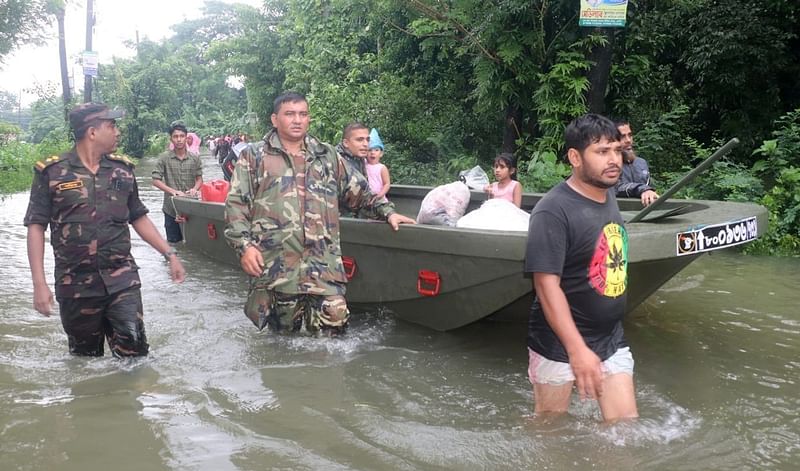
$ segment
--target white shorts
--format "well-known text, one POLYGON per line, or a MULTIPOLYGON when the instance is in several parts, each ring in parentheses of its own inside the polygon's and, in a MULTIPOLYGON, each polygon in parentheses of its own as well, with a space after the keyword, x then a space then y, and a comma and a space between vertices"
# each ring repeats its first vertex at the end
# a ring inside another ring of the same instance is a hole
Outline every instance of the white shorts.
MULTIPOLYGON (((530 382, 535 384, 562 385, 574 381, 575 377, 569 363, 550 360, 528 348, 529 354, 529 363, 528 374, 530 382)), ((602 362, 602 368, 605 375, 610 375, 622 373, 633 375, 634 361, 629 347, 624 347, 619 349, 609 358, 602 362)))

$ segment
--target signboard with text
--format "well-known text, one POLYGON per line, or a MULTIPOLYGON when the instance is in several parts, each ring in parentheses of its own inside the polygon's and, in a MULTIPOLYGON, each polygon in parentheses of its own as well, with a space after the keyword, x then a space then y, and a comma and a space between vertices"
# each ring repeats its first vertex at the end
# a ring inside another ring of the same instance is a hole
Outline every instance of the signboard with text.
POLYGON ((98 52, 94 51, 84 51, 82 55, 82 64, 84 77, 85 76, 97 77, 98 73, 98 68, 99 56, 98 52))
POLYGON ((624 27, 626 22, 627 6, 628 0, 581 0, 581 6, 579 20, 579 26, 598 27, 624 27))
POLYGON ((758 236, 758 226, 756 216, 721 224, 712 225, 676 234, 676 247, 678 256, 701 253, 742 244, 755 240, 758 236))

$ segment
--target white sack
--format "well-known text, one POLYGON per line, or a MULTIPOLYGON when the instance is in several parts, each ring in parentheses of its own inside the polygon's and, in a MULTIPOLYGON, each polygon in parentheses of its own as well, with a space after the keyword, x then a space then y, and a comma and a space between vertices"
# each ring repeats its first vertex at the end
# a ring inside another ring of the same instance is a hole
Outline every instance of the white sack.
POLYGON ((507 231, 528 231, 530 214, 519 208, 511 202, 504 199, 495 198, 485 201, 480 208, 474 210, 460 218, 457 222, 456 226, 460 228, 487 229, 507 231))
POLYGON ((422 201, 417 219, 417 223, 424 224, 455 226, 460 217, 464 215, 470 199, 470 191, 467 185, 461 182, 454 182, 449 184, 438 186, 429 191, 422 201))

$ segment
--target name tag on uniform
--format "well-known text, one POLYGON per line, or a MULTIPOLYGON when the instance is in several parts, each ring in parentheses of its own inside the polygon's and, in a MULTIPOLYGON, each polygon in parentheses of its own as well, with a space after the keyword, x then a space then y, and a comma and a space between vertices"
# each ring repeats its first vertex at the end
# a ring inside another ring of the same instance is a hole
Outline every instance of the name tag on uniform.
POLYGON ((57 189, 60 191, 70 190, 80 188, 82 188, 84 185, 82 180, 74 180, 76 181, 65 182, 58 185, 57 184, 57 189))

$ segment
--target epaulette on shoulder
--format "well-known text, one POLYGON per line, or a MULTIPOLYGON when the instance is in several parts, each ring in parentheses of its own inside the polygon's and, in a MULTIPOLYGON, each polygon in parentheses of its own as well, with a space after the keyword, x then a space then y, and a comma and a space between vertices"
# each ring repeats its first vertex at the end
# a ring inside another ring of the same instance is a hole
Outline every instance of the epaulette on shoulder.
POLYGON ((50 157, 43 160, 37 161, 35 164, 35 170, 41 171, 53 164, 57 163, 62 160, 61 156, 55 155, 50 157))
POLYGON ((108 158, 115 161, 121 162, 127 165, 132 168, 136 167, 135 166, 135 163, 128 157, 124 155, 108 154, 108 158))

